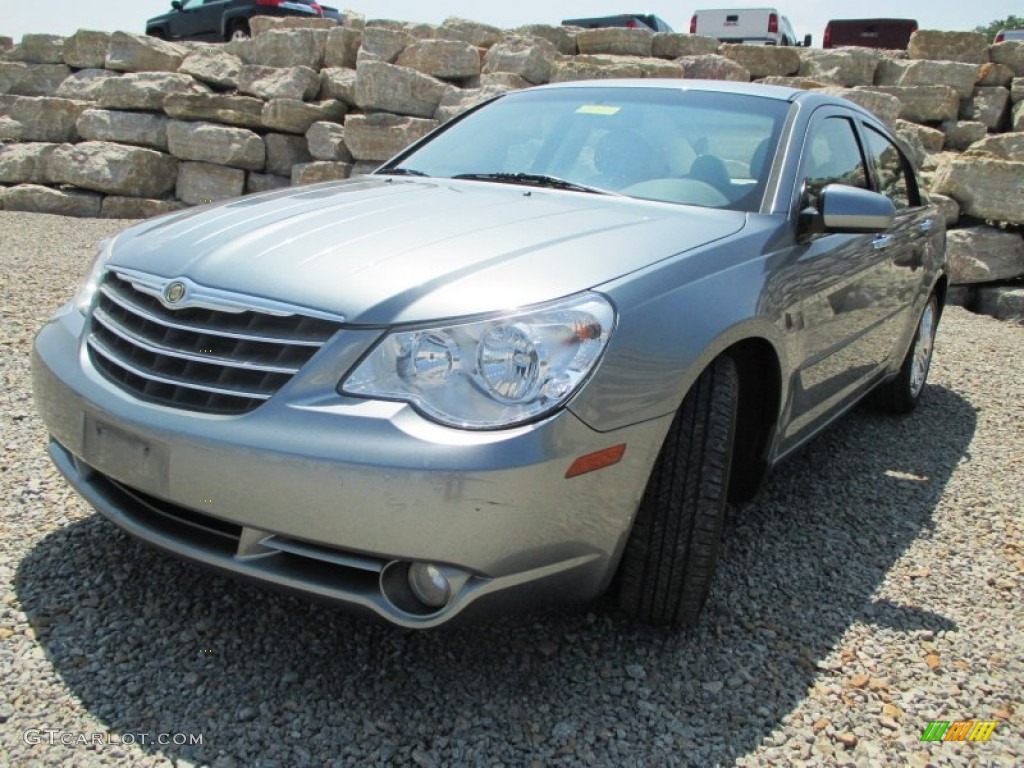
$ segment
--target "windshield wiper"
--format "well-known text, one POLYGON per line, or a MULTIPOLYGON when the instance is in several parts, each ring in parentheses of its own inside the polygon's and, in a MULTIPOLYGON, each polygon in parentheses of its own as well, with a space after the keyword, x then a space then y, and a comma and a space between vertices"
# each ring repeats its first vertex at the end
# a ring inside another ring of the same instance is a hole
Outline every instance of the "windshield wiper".
POLYGON ((400 175, 424 177, 430 176, 426 173, 417 169, 401 167, 395 167, 397 168, 384 169, 376 172, 381 175, 400 175))
POLYGON ((495 172, 491 173, 464 173, 456 175, 450 178, 457 179, 491 181, 502 183, 521 184, 597 194, 614 195, 619 195, 612 191, 581 184, 557 177, 543 174, 516 172, 495 172))

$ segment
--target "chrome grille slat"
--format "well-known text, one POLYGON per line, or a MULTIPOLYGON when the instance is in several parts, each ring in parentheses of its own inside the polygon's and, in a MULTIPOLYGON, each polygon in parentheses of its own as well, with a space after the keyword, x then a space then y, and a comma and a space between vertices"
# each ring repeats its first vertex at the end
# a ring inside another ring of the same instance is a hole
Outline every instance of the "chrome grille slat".
POLYGON ((121 275, 108 272, 99 289, 97 306, 93 309, 87 346, 94 367, 117 385, 141 399, 168 406, 207 413, 234 415, 247 413, 273 397, 343 325, 341 320, 281 311, 290 307, 277 304, 273 312, 260 309, 265 300, 253 299, 253 309, 244 309, 245 296, 212 290, 190 282, 197 292, 213 298, 177 308, 153 295, 152 284, 159 285, 163 278, 147 277, 145 292, 134 287, 141 274, 121 275), (218 308, 221 299, 226 309, 218 308))
POLYGON ((161 376, 147 372, 126 362, 113 352, 105 347, 96 337, 90 337, 87 342, 90 348, 111 362, 124 368, 135 375, 158 383, 198 390, 209 393, 264 400, 269 399, 270 394, 248 392, 231 389, 221 389, 169 377, 161 376))
POLYGON ((204 333, 221 336, 226 338, 247 341, 256 341, 268 343, 290 344, 302 346, 317 347, 321 346, 324 341, 293 339, 282 339, 252 334, 247 334, 208 327, 204 328, 193 324, 175 323, 158 316, 131 302, 119 293, 112 290, 105 284, 99 289, 102 294, 126 310, 156 324, 160 324, 172 329, 198 333, 204 333))
POLYGON ((300 369, 290 366, 272 366, 249 361, 237 361, 217 356, 187 353, 160 345, 152 344, 142 337, 122 327, 101 308, 97 308, 94 312, 94 319, 105 327, 109 331, 125 341, 132 343, 154 354, 166 355, 185 360, 207 364, 213 364, 236 368, 294 375, 300 369))

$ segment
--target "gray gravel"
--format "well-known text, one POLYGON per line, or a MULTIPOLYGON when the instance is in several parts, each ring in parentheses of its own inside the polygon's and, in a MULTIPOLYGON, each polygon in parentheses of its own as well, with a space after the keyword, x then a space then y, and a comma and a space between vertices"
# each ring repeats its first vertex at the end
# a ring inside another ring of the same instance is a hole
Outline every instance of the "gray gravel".
POLYGON ((511 617, 452 630, 413 634, 221 577, 150 551, 89 511, 50 467, 30 396, 29 353, 32 334, 74 289, 96 241, 124 224, 5 212, 0 214, 0 370, 3 380, 0 449, 0 765, 154 766, 459 765, 1024 765, 1024 353, 1024 329, 950 308, 940 329, 931 385, 916 415, 898 420, 860 408, 777 472, 756 502, 736 511, 728 526, 719 576, 702 627, 683 635, 633 627, 605 604, 511 617), (984 744, 923 744, 919 738, 930 720, 997 719, 995 734, 984 744), (201 737, 202 744, 156 744, 161 734, 201 737))

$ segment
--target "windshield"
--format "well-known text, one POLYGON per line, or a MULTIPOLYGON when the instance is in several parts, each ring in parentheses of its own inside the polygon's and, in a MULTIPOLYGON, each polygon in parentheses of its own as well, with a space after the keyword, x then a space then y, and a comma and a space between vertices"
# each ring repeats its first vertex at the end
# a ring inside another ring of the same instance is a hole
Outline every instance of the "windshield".
POLYGON ((419 149, 400 156, 377 173, 397 173, 551 186, 581 192, 606 192, 665 202, 750 211, 758 210, 789 103, 780 100, 741 94, 622 86, 603 88, 566 88, 512 93, 460 119, 419 149))

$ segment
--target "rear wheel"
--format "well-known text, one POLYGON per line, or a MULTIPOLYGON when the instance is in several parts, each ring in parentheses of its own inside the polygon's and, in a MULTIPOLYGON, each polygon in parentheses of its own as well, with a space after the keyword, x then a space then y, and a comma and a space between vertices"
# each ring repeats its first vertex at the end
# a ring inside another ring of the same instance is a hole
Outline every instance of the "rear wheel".
POLYGON ((933 354, 935 334, 939 318, 938 298, 933 294, 929 299, 920 317, 913 342, 905 357, 897 377, 880 385, 870 396, 870 404, 881 409, 894 413, 909 413, 915 409, 924 390, 933 354))
POLYGON ((739 383, 736 365, 729 357, 721 357, 705 370, 687 395, 672 424, 653 469, 624 552, 619 575, 618 602, 623 611, 644 622, 684 627, 696 624, 707 597, 713 577, 723 526, 737 411, 739 383))
POLYGON ((250 38, 251 34, 249 25, 247 21, 242 19, 237 19, 230 22, 226 36, 228 41, 235 41, 246 40, 250 38))

